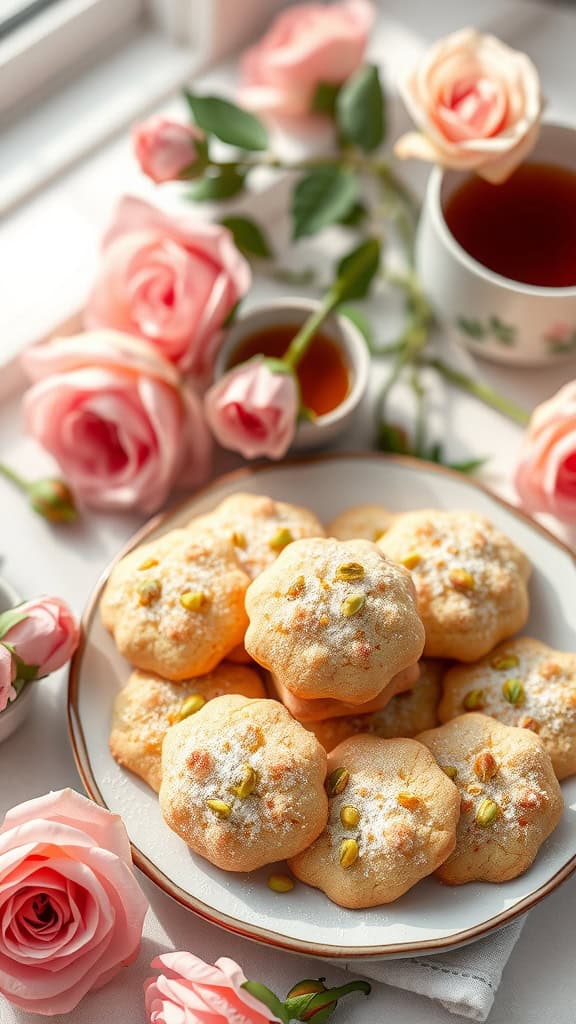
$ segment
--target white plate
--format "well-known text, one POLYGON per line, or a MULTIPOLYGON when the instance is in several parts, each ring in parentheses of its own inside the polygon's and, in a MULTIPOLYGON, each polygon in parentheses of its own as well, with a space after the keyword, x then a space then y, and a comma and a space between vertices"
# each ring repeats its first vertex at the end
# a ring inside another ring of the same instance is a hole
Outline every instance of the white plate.
MULTIPOLYGON (((99 581, 84 618, 85 638, 70 671, 69 720, 77 763, 88 792, 96 800, 122 816, 131 839, 136 863, 165 891, 186 906, 221 926, 271 945, 333 958, 407 956, 425 950, 438 950, 468 942, 510 921, 551 891, 576 868, 576 777, 562 784, 567 808, 556 831, 541 849, 533 866, 521 877, 501 885, 477 883, 455 888, 443 886, 432 878, 424 880, 394 904, 356 912, 337 907, 320 892, 300 884, 288 895, 274 895, 266 886, 267 869, 247 875, 226 874, 195 855, 163 823, 155 794, 112 760, 107 743, 113 698, 126 681, 129 669, 98 619, 97 604, 104 580, 99 581)), ((378 455, 362 454, 313 457, 224 476, 180 508, 152 521, 128 545, 156 536, 210 509, 232 491, 242 490, 308 505, 326 522, 351 504, 380 502, 394 510, 428 507, 471 509, 487 515, 530 556, 535 570, 531 584, 531 617, 525 631, 559 649, 576 651, 575 563, 572 554, 548 533, 465 477, 421 462, 378 455)))

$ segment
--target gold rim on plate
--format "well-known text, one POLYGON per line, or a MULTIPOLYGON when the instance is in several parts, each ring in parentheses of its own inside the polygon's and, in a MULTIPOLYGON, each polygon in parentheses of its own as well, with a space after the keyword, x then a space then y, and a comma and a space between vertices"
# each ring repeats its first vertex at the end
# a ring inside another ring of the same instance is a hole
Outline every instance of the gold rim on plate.
MULTIPOLYGON (((505 926, 529 910, 555 889, 576 870, 576 854, 544 884, 514 905, 480 924, 440 938, 411 943, 390 943, 359 948, 292 939, 271 930, 254 925, 243 925, 236 919, 213 909, 175 884, 131 842, 133 861, 163 892, 180 904, 211 923, 243 937, 290 952, 335 959, 360 959, 394 957, 408 957, 425 952, 438 952, 469 943, 505 926)), ((349 459, 371 459, 444 474, 463 483, 462 474, 443 466, 409 457, 366 451, 340 451, 285 459, 277 465, 266 463, 240 469, 220 476, 168 510, 155 516, 133 535, 98 580, 82 617, 80 643, 69 668, 67 709, 69 736, 76 765, 89 798, 108 810, 93 773, 78 707, 79 680, 88 632, 97 609, 103 588, 114 565, 126 554, 193 500, 206 495, 228 483, 242 480, 264 471, 349 459)), ((571 549, 537 522, 478 482, 466 479, 466 485, 488 495, 492 500, 545 537, 551 544, 570 555, 576 569, 576 556, 571 549)))

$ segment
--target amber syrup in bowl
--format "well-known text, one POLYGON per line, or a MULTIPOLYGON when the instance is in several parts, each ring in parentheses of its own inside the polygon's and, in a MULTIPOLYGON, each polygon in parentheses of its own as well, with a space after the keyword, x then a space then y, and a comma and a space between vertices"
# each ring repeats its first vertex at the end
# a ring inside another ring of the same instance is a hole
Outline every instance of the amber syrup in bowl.
POLYGON ((546 162, 525 162, 503 183, 494 186, 473 174, 455 189, 445 201, 443 210, 446 223, 453 237, 468 254, 488 269, 510 280, 540 287, 563 288, 576 286, 576 171, 546 162))
MULTIPOLYGON (((314 336, 296 371, 301 391, 302 404, 317 416, 323 416, 333 411, 344 401, 350 390, 350 371, 345 354, 340 346, 326 334, 319 330, 314 336)), ((300 328, 300 324, 281 324, 260 330, 243 339, 231 353, 228 361, 230 368, 259 354, 274 357, 282 357, 300 328)))

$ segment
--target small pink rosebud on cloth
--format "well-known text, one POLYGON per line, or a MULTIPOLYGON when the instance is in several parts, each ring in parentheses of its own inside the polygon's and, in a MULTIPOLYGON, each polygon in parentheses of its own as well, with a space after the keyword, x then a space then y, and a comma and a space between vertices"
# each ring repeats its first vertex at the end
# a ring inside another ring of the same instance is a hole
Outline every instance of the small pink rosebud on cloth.
POLYGON ((241 968, 230 958, 219 958, 213 966, 189 952, 173 952, 160 955, 151 962, 151 966, 160 972, 157 976, 148 978, 144 983, 146 1011, 148 1024, 174 1024, 174 1022, 201 1021, 205 1024, 228 1024, 232 1021, 240 1021, 244 1024, 268 1024, 279 1020, 269 1008, 242 987, 247 980, 241 968))
POLYGON ((157 184, 178 179, 181 177, 192 178, 202 174, 206 162, 196 144, 204 139, 203 133, 196 126, 175 122, 160 116, 155 116, 133 127, 132 138, 135 155, 144 174, 157 184))
POLYGON ((278 15, 265 35, 243 55, 242 80, 239 99, 243 106, 274 118, 302 118, 310 114, 314 95, 319 85, 338 85, 346 81, 361 65, 375 14, 374 6, 366 0, 343 0, 326 6, 316 3, 305 3, 292 6, 278 15))
POLYGON ((414 158, 439 164, 444 167, 475 171, 482 177, 495 184, 504 181, 530 152, 537 140, 543 107, 538 71, 526 55, 510 48, 495 37, 467 28, 439 40, 423 56, 406 81, 400 83, 400 90, 409 113, 419 130, 407 133, 396 142, 395 153, 401 159, 414 158))
POLYGON ((102 986, 136 958, 139 949, 147 902, 133 874, 129 841, 122 819, 67 788, 20 804, 8 812, 0 829, 0 900, 2 907, 2 929, 0 935, 0 993, 15 1005, 28 1012, 49 1016, 70 1013, 89 990, 102 986))
POLYGON ((18 672, 18 662, 22 662, 27 669, 35 669, 34 678, 39 678, 47 675, 61 667, 69 660, 78 645, 79 629, 75 618, 66 602, 56 597, 40 597, 25 602, 7 612, 0 614, 0 632, 2 645, 9 647, 16 659, 16 676, 18 672))
POLYGON ((299 407, 299 394, 296 379, 288 367, 282 368, 280 361, 269 360, 262 356, 258 356, 232 369, 213 385, 205 397, 205 407, 208 423, 215 437, 223 447, 239 452, 248 459, 264 456, 278 460, 284 456, 294 437, 299 407))
POLYGON ((549 513, 571 524, 576 525, 576 380, 565 385, 551 398, 538 406, 532 414, 522 447, 515 475, 515 485, 523 506, 530 512, 542 512, 549 513))

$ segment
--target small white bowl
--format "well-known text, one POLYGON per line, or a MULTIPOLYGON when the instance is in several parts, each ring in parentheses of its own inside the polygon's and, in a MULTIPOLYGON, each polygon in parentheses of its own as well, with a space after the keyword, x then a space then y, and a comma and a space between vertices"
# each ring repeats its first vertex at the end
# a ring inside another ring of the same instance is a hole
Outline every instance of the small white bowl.
MULTIPOLYGON (((34 686, 27 684, 16 699, 5 708, 0 714, 0 743, 14 733, 22 724, 26 718, 33 704, 35 690, 34 686)), ((10 609, 22 600, 20 596, 9 583, 0 577, 0 612, 10 609)))
MULTIPOLYGON (((357 411, 368 386, 370 362, 370 355, 364 338, 355 325, 345 317, 333 312, 321 325, 320 330, 343 350, 350 378, 350 388, 345 398, 336 408, 312 421, 299 422, 291 450, 302 450, 320 447, 332 441, 349 426, 357 411)), ((300 327, 310 315, 320 309, 320 303, 314 299, 300 298, 273 300, 252 309, 237 319, 228 330, 218 355, 215 367, 215 379, 219 380, 229 368, 230 357, 243 341, 254 334, 277 326, 292 325, 300 327)))

